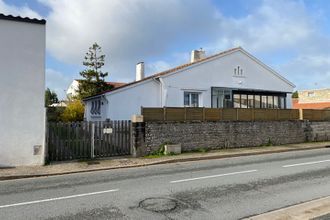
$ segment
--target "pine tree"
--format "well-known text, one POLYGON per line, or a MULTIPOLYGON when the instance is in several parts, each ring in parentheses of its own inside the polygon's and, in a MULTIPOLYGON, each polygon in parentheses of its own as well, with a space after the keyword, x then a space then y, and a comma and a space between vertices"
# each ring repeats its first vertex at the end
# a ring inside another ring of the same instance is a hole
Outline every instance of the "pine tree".
POLYGON ((56 95, 55 91, 51 91, 48 87, 45 92, 45 107, 49 107, 50 105, 54 103, 58 103, 59 102, 57 94, 56 95))
POLYGON ((105 82, 105 78, 109 74, 106 72, 102 72, 101 68, 105 65, 105 55, 101 53, 101 47, 95 42, 89 49, 84 58, 83 64, 87 68, 83 71, 79 73, 84 79, 80 81, 79 88, 79 98, 82 99, 87 97, 92 96, 112 88, 105 82))

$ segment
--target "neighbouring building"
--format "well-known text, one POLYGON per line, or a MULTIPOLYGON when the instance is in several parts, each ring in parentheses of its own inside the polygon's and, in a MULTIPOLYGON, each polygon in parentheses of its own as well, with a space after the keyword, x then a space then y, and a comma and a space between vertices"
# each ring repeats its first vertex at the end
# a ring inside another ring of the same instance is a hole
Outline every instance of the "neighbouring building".
POLYGON ((40 165, 44 164, 45 144, 45 43, 45 20, 33 19, 0 14, 0 28, 1 32, 0 37, 0 107, 0 167, 27 165, 40 165))
POLYGON ((304 90, 298 91, 298 98, 296 98, 292 100, 292 104, 294 109, 330 109, 330 89, 318 89, 314 90, 304 90))
POLYGON ((260 61, 242 48, 238 47, 207 57, 206 58, 204 50, 193 50, 191 56, 191 62, 144 78, 144 62, 138 63, 136 67, 136 81, 124 85, 103 93, 85 99, 85 116, 86 120, 91 121, 130 119, 133 114, 140 114, 142 107, 201 107, 224 108, 291 108, 291 95, 295 86, 281 75, 260 61))
MULTIPOLYGON (((80 83, 81 79, 74 79, 66 91, 67 98, 69 98, 69 99, 73 97, 75 97, 78 95, 79 85, 79 81, 80 83)), ((113 88, 116 88, 124 85, 127 83, 117 82, 107 82, 107 84, 113 86, 113 88)))

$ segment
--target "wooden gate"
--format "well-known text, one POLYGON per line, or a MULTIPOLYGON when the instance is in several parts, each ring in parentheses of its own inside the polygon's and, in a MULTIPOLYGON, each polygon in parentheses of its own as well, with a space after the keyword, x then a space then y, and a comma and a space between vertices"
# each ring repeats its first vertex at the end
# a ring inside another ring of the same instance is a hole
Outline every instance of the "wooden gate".
POLYGON ((48 157, 48 161, 60 161, 82 159, 96 158, 128 155, 130 154, 131 140, 131 123, 127 120, 123 120, 119 121, 99 122, 75 122, 65 123, 61 122, 57 123, 48 123, 47 135, 48 157))

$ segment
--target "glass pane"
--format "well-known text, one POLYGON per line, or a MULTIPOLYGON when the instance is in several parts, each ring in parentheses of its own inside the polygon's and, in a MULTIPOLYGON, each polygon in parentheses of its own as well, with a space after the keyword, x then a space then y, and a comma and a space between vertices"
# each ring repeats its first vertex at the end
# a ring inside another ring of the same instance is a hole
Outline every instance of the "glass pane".
POLYGON ((252 95, 248 95, 248 108, 254 108, 254 96, 252 95))
POLYGON ((279 108, 284 109, 284 105, 285 107, 284 102, 284 97, 279 97, 279 108))
POLYGON ((234 94, 234 108, 240 108, 240 95, 238 94, 234 94))
POLYGON ((194 107, 198 107, 199 105, 198 100, 199 102, 198 98, 199 100, 198 93, 191 93, 191 105, 189 106, 194 107))
POLYGON ((268 108, 273 108, 273 96, 268 96, 267 100, 268 106, 268 108))
POLYGON ((267 108, 267 96, 262 96, 262 108, 267 108))
POLYGON ((184 106, 189 106, 190 105, 189 98, 189 93, 188 92, 184 92, 184 106))
POLYGON ((223 94, 219 94, 217 100, 217 104, 218 108, 223 108, 224 99, 224 95, 223 94))
POLYGON ((217 96, 213 95, 212 98, 212 108, 218 108, 218 101, 217 96))
POLYGON ((274 108, 279 108, 278 98, 280 98, 278 96, 274 96, 274 108))
POLYGON ((248 104, 247 95, 243 94, 241 94, 241 108, 247 108, 248 106, 248 104))
POLYGON ((224 100, 223 107, 226 108, 231 108, 232 106, 232 97, 231 93, 233 93, 229 90, 224 90, 224 100))
POLYGON ((260 95, 256 95, 254 96, 255 104, 255 108, 260 108, 261 106, 260 107, 261 104, 260 95))

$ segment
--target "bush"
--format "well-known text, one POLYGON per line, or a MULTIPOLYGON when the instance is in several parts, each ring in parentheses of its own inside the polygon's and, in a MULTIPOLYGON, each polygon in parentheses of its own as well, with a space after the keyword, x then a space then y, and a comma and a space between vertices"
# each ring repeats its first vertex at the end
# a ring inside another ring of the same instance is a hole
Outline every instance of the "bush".
POLYGON ((65 107, 47 107, 47 113, 45 114, 47 114, 46 118, 47 116, 47 121, 52 122, 57 122, 61 121, 61 116, 63 113, 65 109, 65 107))
POLYGON ((83 103, 79 100, 74 100, 70 101, 64 111, 61 115, 61 120, 65 122, 82 121, 83 121, 84 117, 84 107, 83 103))

